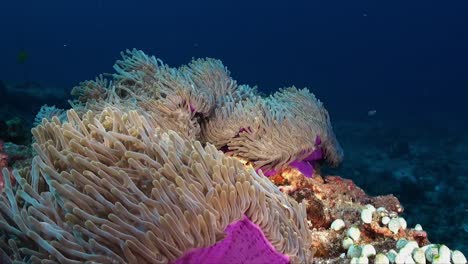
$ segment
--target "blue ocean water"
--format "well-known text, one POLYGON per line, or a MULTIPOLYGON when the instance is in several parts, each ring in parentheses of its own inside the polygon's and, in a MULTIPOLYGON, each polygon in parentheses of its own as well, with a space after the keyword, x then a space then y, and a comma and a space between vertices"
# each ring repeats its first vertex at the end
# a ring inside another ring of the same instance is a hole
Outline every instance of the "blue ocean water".
POLYGON ((466 184, 468 177, 468 2, 463 0, 443 1, 343 1, 124 1, 120 0, 64 1, 45 1, 3 1, 0 5, 0 78, 5 86, 42 87, 34 91, 42 93, 47 89, 59 96, 18 95, 0 90, 0 121, 18 116, 30 122, 42 104, 66 105, 63 95, 81 81, 91 79, 103 72, 111 72, 114 61, 119 58, 119 52, 128 48, 139 48, 173 66, 187 63, 193 57, 211 57, 221 59, 238 82, 257 85, 261 91, 268 93, 287 86, 308 87, 325 103, 346 156, 344 166, 329 171, 354 180, 372 195, 395 193, 406 207, 406 214, 411 224, 421 223, 429 232, 429 239, 468 251, 468 188, 466 184))

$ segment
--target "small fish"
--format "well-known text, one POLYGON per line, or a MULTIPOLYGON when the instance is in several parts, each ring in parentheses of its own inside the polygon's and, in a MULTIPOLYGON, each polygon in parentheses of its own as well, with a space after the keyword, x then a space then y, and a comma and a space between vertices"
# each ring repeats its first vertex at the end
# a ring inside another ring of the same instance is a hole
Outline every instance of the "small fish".
POLYGON ((369 110, 367 114, 368 116, 372 116, 376 115, 377 111, 373 109, 374 110, 369 110))
POLYGON ((29 56, 27 52, 23 49, 18 53, 17 60, 19 64, 23 64, 28 60, 29 56))

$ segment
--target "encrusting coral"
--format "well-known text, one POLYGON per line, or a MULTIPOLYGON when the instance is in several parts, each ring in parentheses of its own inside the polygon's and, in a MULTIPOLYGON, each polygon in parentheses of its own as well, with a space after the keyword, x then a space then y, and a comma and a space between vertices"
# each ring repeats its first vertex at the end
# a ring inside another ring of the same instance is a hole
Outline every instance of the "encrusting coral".
POLYGON ((248 260, 267 258, 258 252, 269 252, 286 262, 309 263, 314 253, 305 205, 284 194, 260 170, 270 173, 301 162, 317 162, 323 158, 333 165, 341 161, 342 151, 333 135, 328 114, 321 103, 308 91, 289 87, 267 98, 257 95, 255 89, 235 82, 219 60, 200 59, 178 69, 172 68, 138 50, 122 53, 123 59, 117 62, 112 81, 102 77, 81 84, 72 91, 78 100, 71 102, 73 109, 67 111, 67 120, 61 121, 56 117, 46 120, 32 130, 35 140, 33 147, 36 153, 29 170, 13 171, 3 170, 5 186, 0 198, 0 228, 4 234, 0 239, 1 257, 6 264, 15 261, 38 263, 162 263, 188 261, 186 256, 205 256, 223 246, 224 241, 234 241, 246 230, 253 235, 246 240, 257 252, 247 247, 243 256, 248 260), (235 237, 223 240, 229 233, 235 237))

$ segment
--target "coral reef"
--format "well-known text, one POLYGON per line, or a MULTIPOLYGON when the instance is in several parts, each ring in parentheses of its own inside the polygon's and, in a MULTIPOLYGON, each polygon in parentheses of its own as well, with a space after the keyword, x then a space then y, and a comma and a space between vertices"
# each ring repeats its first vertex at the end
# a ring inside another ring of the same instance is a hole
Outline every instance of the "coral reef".
POLYGON ((468 135, 464 126, 455 124, 442 126, 438 124, 431 128, 426 122, 413 122, 409 124, 405 122, 372 117, 372 119, 333 122, 342 146, 347 150, 346 161, 338 168, 324 168, 323 174, 343 175, 347 178, 352 180, 370 195, 393 193, 407 209, 403 214, 409 225, 413 226, 420 223, 428 233, 432 243, 444 243, 451 248, 456 248, 468 253, 468 231, 463 226, 468 224, 468 186, 465 179, 468 174, 468 135), (395 147, 404 145, 408 147, 395 147))
POLYGON ((351 181, 337 176, 317 176, 311 179, 303 177, 296 169, 288 169, 270 179, 284 192, 288 194, 299 202, 305 203, 308 222, 311 227, 312 246, 316 251, 314 257, 314 263, 437 263, 467 263, 464 256, 459 250, 451 250, 445 245, 431 244, 428 238, 427 232, 422 229, 421 225, 417 225, 413 228, 408 228, 408 224, 401 214, 404 210, 397 198, 391 195, 373 197, 366 194, 351 181))
POLYGON ((178 69, 171 68, 153 57, 149 57, 140 51, 134 50, 122 54, 123 59, 115 64, 116 73, 112 81, 106 81, 101 77, 81 84, 72 91, 79 98, 71 103, 74 109, 67 112, 67 120, 62 123, 56 115, 50 121, 46 118, 32 130, 35 140, 33 146, 36 153, 29 171, 4 171, 5 188, 2 197, 2 226, 8 236, 4 237, 3 255, 15 260, 36 262, 42 259, 71 263, 83 261, 133 263, 164 263, 177 260, 193 249, 208 247, 221 240, 232 224, 245 219, 244 227, 257 227, 276 254, 284 255, 284 259, 296 263, 310 261, 313 256, 305 206, 280 191, 271 181, 255 170, 285 167, 294 160, 305 159, 316 149, 323 146, 324 158, 336 164, 341 158, 342 152, 333 134, 328 116, 321 103, 306 90, 287 89, 267 99, 255 95, 255 89, 236 84, 220 61, 210 59, 198 60, 178 69), (257 124, 239 123, 236 131, 249 126, 271 153, 282 146, 297 145, 283 151, 272 159, 258 160, 261 149, 252 148, 240 151, 240 147, 222 146, 227 155, 215 148, 205 137, 210 127, 223 125, 214 115, 218 109, 227 109, 231 104, 250 105, 263 109, 267 114, 258 117, 257 124), (294 130, 294 123, 307 130, 312 139, 304 137, 291 140, 278 134, 283 123, 294 130), (285 104, 289 97, 289 103, 300 98, 303 102, 296 105, 295 113, 291 108, 290 120, 271 109, 273 100, 285 104), (321 115, 315 118, 295 115, 313 105, 321 115), (12 185, 11 176, 18 184, 12 185))
POLYGON ((0 260, 4 263, 228 263, 359 263, 375 259, 390 258, 393 249, 398 249, 395 259, 421 258, 420 254, 412 255, 414 250, 427 250, 431 261, 439 258, 463 261, 463 253, 440 246, 430 246, 426 233, 419 228, 409 229, 401 215, 403 208, 393 195, 373 197, 367 195, 351 181, 335 176, 322 176, 320 165, 338 165, 343 159, 343 151, 334 134, 328 113, 321 102, 306 89, 285 88, 270 96, 261 96, 251 87, 238 84, 219 60, 199 59, 179 68, 171 68, 160 60, 133 49, 124 53, 114 66, 116 72, 109 81, 101 76, 92 81, 83 82, 73 89, 74 100, 66 118, 61 118, 55 108, 46 109, 38 116, 45 117, 33 130, 35 155, 29 165, 13 170, 2 168, 4 187, 0 196, 0 260), (406 246, 395 241, 409 241, 406 246))

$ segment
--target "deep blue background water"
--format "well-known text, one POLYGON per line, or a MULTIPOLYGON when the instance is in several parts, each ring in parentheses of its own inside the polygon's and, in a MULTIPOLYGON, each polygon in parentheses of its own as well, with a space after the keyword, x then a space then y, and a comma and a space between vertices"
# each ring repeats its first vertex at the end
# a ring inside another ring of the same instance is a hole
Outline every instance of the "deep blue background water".
POLYGON ((468 109, 466 102, 468 98, 468 5, 467 0, 437 1, 418 0, 408 1, 350 1, 346 0, 276 1, 126 1, 119 0, 49 1, 18 1, 3 1, 0 5, 0 79, 24 79, 25 71, 29 79, 69 89, 80 81, 93 78, 100 73, 112 71, 112 65, 123 49, 135 47, 161 58, 173 67, 187 62, 193 57, 213 57, 221 59, 239 82, 258 85, 262 90, 270 91, 287 85, 306 86, 325 102, 334 119, 358 117, 375 108, 381 116, 436 122, 452 119, 461 122, 468 109), (17 56, 20 49, 25 49, 30 57, 25 65, 17 64, 17 56))

